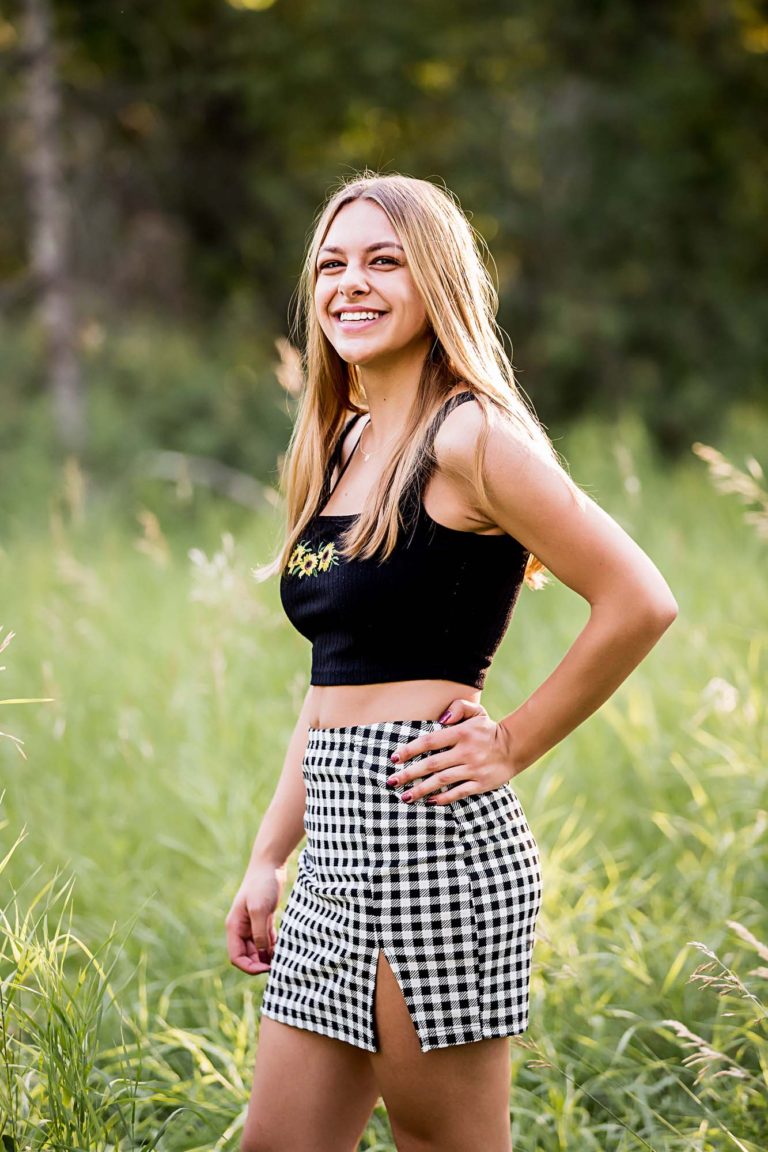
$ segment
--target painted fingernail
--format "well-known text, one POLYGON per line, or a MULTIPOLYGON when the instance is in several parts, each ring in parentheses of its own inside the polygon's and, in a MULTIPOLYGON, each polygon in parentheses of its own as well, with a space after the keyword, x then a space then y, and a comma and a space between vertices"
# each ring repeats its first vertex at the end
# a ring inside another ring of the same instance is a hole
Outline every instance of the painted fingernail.
POLYGON ((437 799, 433 796, 430 796, 425 799, 425 803, 429 804, 433 804, 433 805, 437 803, 437 799))
POLYGON ((401 800, 407 803, 413 800, 413 793, 409 791, 401 795, 401 800))
POLYGON ((386 785, 394 785, 398 783, 398 778, 395 774, 386 780, 386 785))
POLYGON ((445 723, 451 716, 450 710, 446 710, 439 718, 438 723, 445 723))
POLYGON ((258 949, 258 956, 260 961, 265 964, 270 964, 270 957, 269 953, 265 950, 258 949))
POLYGON ((399 763, 400 759, 399 753, 395 752, 390 757, 391 761, 396 762, 394 763, 399 763))

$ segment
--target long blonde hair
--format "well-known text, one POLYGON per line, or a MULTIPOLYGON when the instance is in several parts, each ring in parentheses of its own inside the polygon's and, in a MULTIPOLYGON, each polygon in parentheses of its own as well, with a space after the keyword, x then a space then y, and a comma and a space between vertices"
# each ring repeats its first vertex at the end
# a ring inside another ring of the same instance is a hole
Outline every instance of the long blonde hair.
MULTIPOLYGON (((281 472, 279 490, 285 499, 287 518, 285 537, 274 560, 253 573, 261 580, 282 570, 317 509, 323 493, 330 446, 335 444, 351 413, 366 413, 367 407, 357 368, 342 360, 323 332, 313 306, 318 253, 336 213, 352 200, 367 199, 378 205, 387 215, 403 247, 411 275, 421 295, 434 338, 423 367, 410 417, 363 512, 339 538, 339 550, 345 558, 379 556, 382 561, 391 554, 403 525, 400 507, 403 491, 435 456, 424 444, 426 430, 438 407, 460 382, 474 393, 486 419, 476 453, 473 482, 483 501, 488 499, 483 470, 483 459, 492 421, 506 418, 556 461, 555 450, 517 382, 496 322, 498 297, 484 260, 487 248, 449 192, 427 181, 401 175, 364 172, 340 185, 318 212, 299 284, 297 328, 303 349, 305 382, 281 472)), ((526 582, 539 587, 542 565, 531 555, 526 568, 526 582)))

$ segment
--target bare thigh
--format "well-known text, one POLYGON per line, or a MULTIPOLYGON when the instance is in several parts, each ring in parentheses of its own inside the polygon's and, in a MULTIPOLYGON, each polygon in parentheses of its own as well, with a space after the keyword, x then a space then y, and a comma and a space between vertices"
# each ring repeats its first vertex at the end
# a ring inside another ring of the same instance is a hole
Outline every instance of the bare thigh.
POLYGON ((241 1146, 243 1152, 354 1152, 379 1095, 368 1052, 342 1041, 281 1023, 263 1015, 261 1022, 253 1085, 241 1146))
POLYGON ((368 1055, 387 1109, 398 1152, 511 1152, 509 1101, 511 1066, 509 1040, 503 1037, 422 1052, 417 1034, 395 976, 381 951, 378 958, 375 1006, 379 1051, 368 1055))

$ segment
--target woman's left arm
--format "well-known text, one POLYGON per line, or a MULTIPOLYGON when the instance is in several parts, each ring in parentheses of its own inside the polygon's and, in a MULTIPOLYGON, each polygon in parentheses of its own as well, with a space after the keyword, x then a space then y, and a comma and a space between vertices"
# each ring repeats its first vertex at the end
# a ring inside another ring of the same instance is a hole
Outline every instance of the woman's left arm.
MULTIPOLYGON (((595 711, 643 659, 677 615, 677 604, 666 582, 647 555, 616 522, 574 484, 559 465, 506 426, 491 428, 485 458, 484 472, 489 500, 482 505, 485 516, 527 547, 558 579, 582 596, 590 606, 589 620, 553 672, 518 708, 494 724, 480 704, 458 699, 449 704, 451 748, 447 740, 449 729, 427 734, 410 743, 401 759, 431 749, 446 749, 404 771, 397 770, 397 784, 414 778, 429 765, 430 776, 410 789, 415 800, 446 784, 454 786, 433 800, 445 804, 464 795, 496 788, 531 765, 595 711)), ((469 458, 455 459, 463 452, 461 444, 453 446, 453 473, 470 476, 469 458)))
POLYGON ((500 722, 514 776, 538 759, 603 704, 647 654, 677 616, 677 604, 664 578, 647 555, 611 517, 575 486, 562 469, 506 433, 493 431, 489 439, 486 476, 494 519, 506 531, 520 540, 558 579, 582 596, 591 606, 588 622, 551 675, 514 711, 500 722))

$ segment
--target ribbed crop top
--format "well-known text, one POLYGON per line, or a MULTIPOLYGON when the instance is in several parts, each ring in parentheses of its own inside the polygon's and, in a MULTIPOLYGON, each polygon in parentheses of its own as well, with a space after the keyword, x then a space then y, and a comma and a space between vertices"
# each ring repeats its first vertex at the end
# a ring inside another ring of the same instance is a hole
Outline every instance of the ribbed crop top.
MULTIPOLYGON (((280 598, 291 624, 312 643, 311 685, 362 684, 420 679, 446 679, 482 689, 488 667, 507 629, 520 590, 529 552, 509 534, 479 534, 452 529, 433 520, 424 508, 422 496, 430 470, 426 467, 401 504, 410 531, 402 532, 391 555, 382 563, 378 558, 345 560, 337 551, 338 536, 358 515, 314 515, 281 575, 280 598)), ((432 420, 426 438, 430 448, 441 422, 456 405, 475 398, 470 391, 451 396, 432 420)), ((358 417, 353 417, 346 425, 330 457, 318 509, 324 507, 330 494, 330 479, 349 428, 358 417)), ((337 484, 355 450, 356 444, 339 475, 337 484)))

